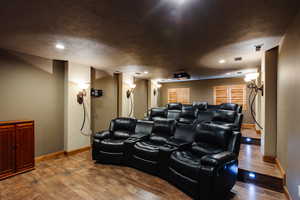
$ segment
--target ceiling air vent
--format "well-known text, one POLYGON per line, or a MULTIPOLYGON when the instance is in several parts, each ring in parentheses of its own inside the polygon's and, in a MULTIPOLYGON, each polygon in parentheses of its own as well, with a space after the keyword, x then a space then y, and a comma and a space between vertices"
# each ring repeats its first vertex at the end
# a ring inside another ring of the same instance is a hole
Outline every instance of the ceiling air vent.
POLYGON ((242 61, 242 57, 237 57, 233 59, 236 61, 242 61))

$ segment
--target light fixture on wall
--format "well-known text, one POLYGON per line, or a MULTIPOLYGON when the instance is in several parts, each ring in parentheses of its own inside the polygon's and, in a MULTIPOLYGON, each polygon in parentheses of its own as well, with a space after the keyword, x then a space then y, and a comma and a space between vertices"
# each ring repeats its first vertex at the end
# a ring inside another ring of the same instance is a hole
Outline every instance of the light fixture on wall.
POLYGON ((82 134, 86 136, 90 136, 92 135, 92 131, 90 130, 89 129, 89 133, 84 132, 84 129, 83 131, 86 122, 87 114, 86 108, 85 106, 84 97, 87 96, 87 92, 86 91, 90 86, 90 84, 82 82, 78 82, 77 85, 80 90, 77 95, 77 101, 81 106, 82 104, 83 110, 83 122, 80 130, 82 134))
POLYGON ((156 96, 159 88, 163 87, 162 86, 161 84, 157 84, 156 87, 155 89, 154 87, 153 94, 155 96, 156 96))
POLYGON ((127 100, 128 99, 130 99, 130 111, 128 115, 128 117, 132 117, 131 116, 133 112, 133 99, 132 95, 134 91, 135 87, 136 89, 136 84, 130 83, 129 84, 129 88, 126 93, 127 100))
POLYGON ((264 91, 263 85, 258 86, 256 82, 257 78, 259 77, 259 73, 249 73, 251 74, 246 74, 244 79, 246 83, 247 81, 247 84, 248 82, 247 87, 250 89, 255 91, 256 93, 261 92, 262 97, 263 95, 263 89, 264 91))
POLYGON ((78 94, 77 95, 77 101, 79 104, 83 104, 84 102, 84 97, 87 95, 86 90, 87 89, 89 88, 89 84, 85 83, 80 83, 82 82, 78 83, 78 87, 80 90, 78 94))
POLYGON ((248 99, 249 102, 248 103, 250 107, 250 113, 254 121, 258 126, 260 129, 264 129, 263 128, 257 120, 255 116, 256 114, 254 110, 254 103, 256 98, 259 93, 260 92, 263 97, 264 86, 262 85, 258 85, 256 81, 259 76, 259 73, 248 73, 250 74, 246 74, 244 79, 247 83, 247 87, 251 90, 250 91, 248 99))
POLYGON ((129 84, 129 88, 126 93, 127 98, 130 98, 133 93, 135 88, 136 88, 136 84, 129 84))

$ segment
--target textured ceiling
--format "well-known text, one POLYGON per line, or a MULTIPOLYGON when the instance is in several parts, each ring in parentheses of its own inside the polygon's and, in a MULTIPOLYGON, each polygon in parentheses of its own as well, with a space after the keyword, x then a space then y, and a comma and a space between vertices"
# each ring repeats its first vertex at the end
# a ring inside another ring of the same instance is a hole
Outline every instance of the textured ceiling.
POLYGON ((179 69, 184 69, 196 77, 207 76, 215 76, 231 71, 258 67, 261 54, 254 51, 254 45, 264 44, 263 48, 267 49, 277 45, 280 39, 285 32, 287 27, 297 12, 300 5, 300 0, 186 0, 186 4, 178 5, 175 0, 49 0, 9 0, 1 3, 0 12, 0 48, 8 49, 52 59, 60 59, 88 65, 111 72, 117 71, 132 72, 142 72, 147 69, 150 73, 146 76, 150 78, 166 78, 179 69), (63 43, 67 48, 63 51, 54 48, 57 42, 63 43), (242 56, 243 60, 239 62, 234 62, 234 57, 242 56), (227 59, 225 64, 218 64, 219 59, 227 59))

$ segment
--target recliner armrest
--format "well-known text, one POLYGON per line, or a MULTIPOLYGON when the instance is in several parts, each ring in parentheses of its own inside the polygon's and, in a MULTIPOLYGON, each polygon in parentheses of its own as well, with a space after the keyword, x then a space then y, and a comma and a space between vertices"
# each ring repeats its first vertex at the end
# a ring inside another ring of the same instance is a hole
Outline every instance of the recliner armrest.
POLYGON ((167 143, 169 145, 174 146, 178 148, 183 148, 187 146, 190 146, 191 142, 177 140, 171 138, 169 138, 173 140, 168 140, 167 143))
POLYGON ((140 140, 144 139, 149 138, 150 135, 148 134, 149 135, 141 134, 135 134, 131 135, 129 139, 131 138, 135 138, 140 140))
POLYGON ((223 165, 229 162, 234 161, 237 159, 236 155, 234 153, 225 151, 226 152, 222 152, 217 154, 203 156, 201 159, 201 165, 207 166, 211 166, 218 167, 223 165))
POLYGON ((94 137, 94 141, 96 139, 101 140, 106 139, 110 137, 111 133, 110 131, 100 131, 102 132, 95 133, 93 137, 94 137))

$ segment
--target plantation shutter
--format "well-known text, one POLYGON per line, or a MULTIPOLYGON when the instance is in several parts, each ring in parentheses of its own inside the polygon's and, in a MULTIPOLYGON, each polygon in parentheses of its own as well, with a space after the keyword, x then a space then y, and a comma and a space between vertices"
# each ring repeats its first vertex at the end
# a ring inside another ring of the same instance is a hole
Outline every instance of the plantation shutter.
POLYGON ((236 85, 222 86, 218 86, 214 87, 214 101, 216 105, 222 104, 223 103, 235 103, 241 105, 243 105, 244 110, 248 109, 247 108, 246 97, 246 85, 242 84, 243 85, 236 85))
POLYGON ((172 89, 168 89, 168 103, 176 103, 189 104, 190 102, 190 88, 170 88, 172 89))

